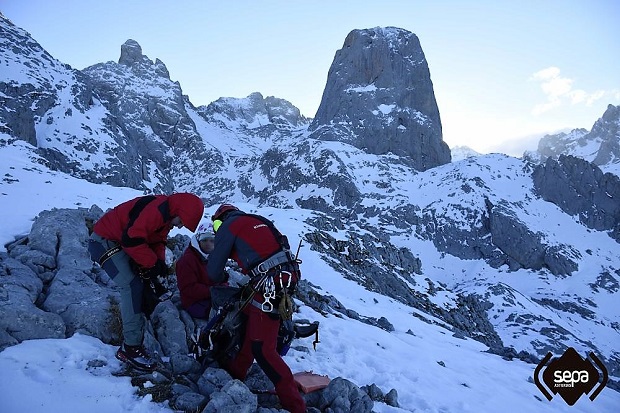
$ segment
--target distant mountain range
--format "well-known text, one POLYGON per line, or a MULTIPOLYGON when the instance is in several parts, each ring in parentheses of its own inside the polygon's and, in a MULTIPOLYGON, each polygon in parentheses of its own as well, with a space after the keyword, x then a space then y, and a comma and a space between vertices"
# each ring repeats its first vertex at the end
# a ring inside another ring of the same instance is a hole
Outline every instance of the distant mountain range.
POLYGON ((607 109, 601 118, 595 122, 591 130, 575 129, 570 132, 544 136, 539 143, 537 151, 524 153, 524 158, 534 162, 541 162, 550 157, 556 159, 561 155, 571 155, 595 164, 604 172, 608 172, 620 176, 620 107, 609 105, 607 109))
POLYGON ((569 346, 582 353, 595 352, 605 363, 614 382, 620 374, 620 310, 616 298, 620 284, 620 107, 610 106, 589 132, 581 129, 542 138, 538 149, 520 159, 499 154, 480 155, 463 148, 450 150, 442 139, 440 117, 426 60, 416 35, 394 27, 351 31, 334 59, 316 118, 306 119, 290 101, 254 93, 244 98, 221 98, 206 106, 194 107, 178 82, 172 82, 164 62, 150 60, 133 39, 122 44, 119 62, 98 63, 79 72, 51 57, 29 34, 0 16, 0 147, 23 142, 51 168, 90 182, 124 186, 150 192, 192 191, 214 205, 222 201, 245 202, 262 207, 311 211, 305 239, 337 273, 369 289, 418 309, 422 318, 448 326, 455 334, 482 341, 494 354, 536 362, 550 351, 560 355, 569 346))

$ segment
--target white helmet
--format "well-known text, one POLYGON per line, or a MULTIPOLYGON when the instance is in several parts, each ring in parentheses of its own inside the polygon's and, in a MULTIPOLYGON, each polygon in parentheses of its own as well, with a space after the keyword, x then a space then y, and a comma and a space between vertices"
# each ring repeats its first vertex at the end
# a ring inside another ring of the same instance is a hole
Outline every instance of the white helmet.
POLYGON ((191 245, 198 251, 202 254, 205 259, 207 259, 210 251, 206 252, 200 246, 200 242, 209 239, 215 239, 215 232, 214 234, 212 223, 204 223, 200 224, 191 240, 191 245))
POLYGON ((200 225, 196 231, 194 236, 196 237, 197 241, 202 241, 206 239, 214 239, 215 237, 215 233, 213 228, 213 224, 210 222, 206 222, 208 223, 204 223, 200 224, 200 225))

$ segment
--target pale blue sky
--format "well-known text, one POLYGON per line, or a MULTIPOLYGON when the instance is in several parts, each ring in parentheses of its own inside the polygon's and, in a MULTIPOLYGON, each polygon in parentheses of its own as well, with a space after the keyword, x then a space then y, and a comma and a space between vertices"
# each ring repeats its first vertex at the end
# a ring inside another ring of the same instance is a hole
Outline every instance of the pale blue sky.
POLYGON ((620 105, 620 0, 423 1, 387 0, 383 1, 343 0, 186 1, 0 0, 0 11, 17 25, 26 30, 53 56, 77 69, 104 61, 118 61, 121 45, 128 39, 135 39, 142 47, 143 53, 153 60, 158 58, 166 64, 172 80, 178 81, 194 105, 205 105, 221 97, 244 97, 256 91, 288 100, 310 118, 316 113, 335 52, 341 48, 347 34, 354 29, 393 26, 409 30, 418 36, 427 59, 441 116, 445 141, 451 146, 466 145, 480 152, 501 151, 520 156, 524 148, 535 149, 538 136, 565 128, 590 128, 610 104, 620 105))

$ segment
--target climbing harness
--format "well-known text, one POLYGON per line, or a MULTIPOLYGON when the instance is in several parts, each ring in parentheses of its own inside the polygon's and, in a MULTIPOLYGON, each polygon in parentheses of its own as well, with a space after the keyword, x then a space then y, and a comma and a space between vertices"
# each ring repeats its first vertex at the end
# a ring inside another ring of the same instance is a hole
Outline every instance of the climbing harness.
POLYGON ((295 260, 288 249, 283 249, 256 265, 249 273, 253 276, 258 276, 266 273, 280 265, 287 263, 294 262, 295 260))

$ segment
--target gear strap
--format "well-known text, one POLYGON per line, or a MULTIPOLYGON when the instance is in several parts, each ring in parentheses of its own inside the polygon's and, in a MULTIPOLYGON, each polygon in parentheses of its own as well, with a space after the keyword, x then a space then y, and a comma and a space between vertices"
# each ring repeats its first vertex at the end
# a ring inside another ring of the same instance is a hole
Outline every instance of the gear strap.
POLYGON ((122 246, 121 248, 120 244, 109 249, 101 255, 101 256, 98 260, 99 265, 103 267, 104 263, 114 255, 122 250, 122 246))

